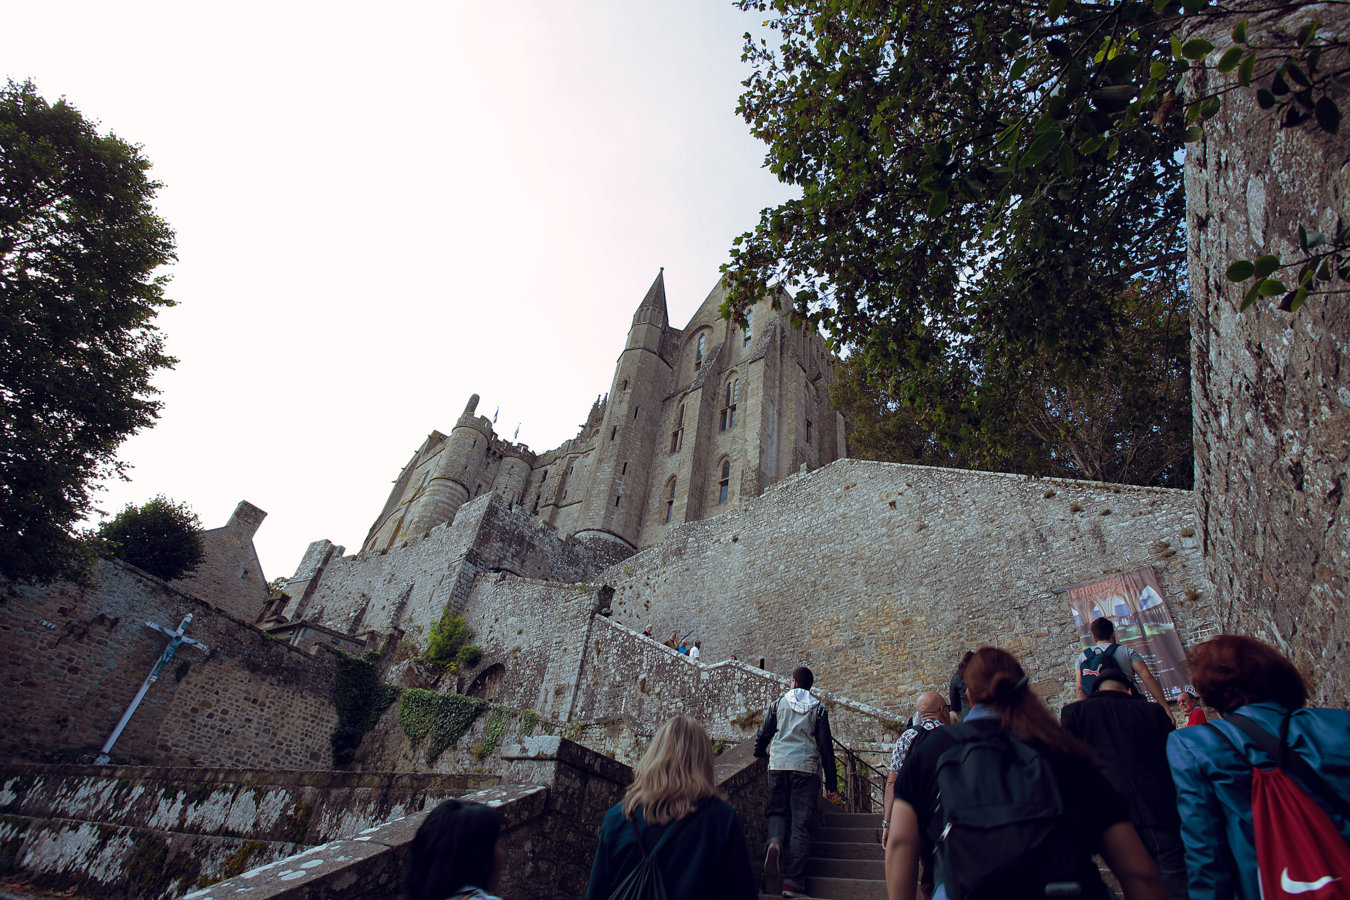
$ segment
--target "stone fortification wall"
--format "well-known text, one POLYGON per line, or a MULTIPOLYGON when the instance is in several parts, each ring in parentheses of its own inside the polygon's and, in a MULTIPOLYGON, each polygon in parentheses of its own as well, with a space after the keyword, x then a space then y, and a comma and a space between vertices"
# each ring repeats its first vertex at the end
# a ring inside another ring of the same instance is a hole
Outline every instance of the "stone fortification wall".
MULTIPOLYGON (((764 711, 790 688, 790 679, 738 661, 727 660, 705 665, 606 618, 597 618, 579 677, 579 693, 573 717, 584 722, 622 715, 632 716, 648 736, 667 720, 680 713, 700 721, 713 738, 735 743, 753 739, 764 711)), ((835 691, 812 689, 827 706, 834 736, 845 745, 867 751, 873 744, 890 750, 903 727, 896 714, 842 697, 835 691)))
POLYGON ((0 682, 11 687, 6 705, 6 727, 0 730, 0 760, 44 761, 90 755, 104 743, 169 640, 145 624, 147 620, 174 630, 188 612, 194 616, 186 635, 207 644, 209 653, 184 645, 152 686, 112 752, 117 760, 150 764, 318 769, 330 767, 329 739, 337 722, 332 699, 336 657, 324 651, 312 656, 271 640, 246 624, 134 568, 110 560, 98 563, 87 586, 65 583, 18 589, 18 595, 0 606, 0 682))
POLYGON ((613 619, 637 630, 652 622, 658 635, 674 630, 702 639, 704 659, 712 663, 733 654, 784 675, 799 663, 813 667, 819 687, 905 716, 920 690, 945 687, 962 651, 993 642, 1017 654, 1052 706, 1072 698, 1071 660, 1080 644, 1067 605, 1055 589, 1140 565, 1154 566, 1184 643, 1212 634, 1218 620, 1200 559, 1190 492, 845 460, 812 473, 795 476, 723 515, 676 529, 663 543, 633 556, 596 577, 614 590, 613 619))
POLYGON ((173 897, 324 842, 357 835, 362 830, 480 788, 487 779, 457 776, 276 772, 239 770, 66 766, 10 766, 0 778, 0 878, 42 891, 72 891, 81 896, 173 897))
MULTIPOLYGON (((529 740, 511 749, 507 777, 501 786, 465 795, 462 799, 496 807, 504 820, 501 841, 505 855, 500 897, 548 900, 577 900, 584 896, 604 812, 619 800, 632 775, 629 769, 569 741, 546 737, 529 740)), ((426 814, 417 812, 360 833, 355 838, 321 845, 187 896, 192 900, 261 900, 265 898, 383 900, 395 896, 412 839, 426 814)))
MULTIPOLYGON (((1346 380, 1350 319, 1341 278, 1293 313, 1277 309, 1281 297, 1259 298, 1246 312, 1238 309, 1249 282, 1232 284, 1224 274, 1232 261, 1276 253, 1289 267, 1273 274, 1291 288, 1298 280, 1299 229, 1333 236, 1350 206, 1350 147, 1343 134, 1327 134, 1310 121, 1292 129, 1279 126, 1278 110, 1259 110, 1254 91, 1237 89, 1237 72, 1225 75, 1211 67, 1195 69, 1191 95, 1222 94, 1221 113, 1204 123, 1203 139, 1188 146, 1186 158, 1187 228, 1192 318, 1196 491, 1207 570, 1219 597, 1222 628, 1263 638, 1289 655, 1314 687, 1313 704, 1344 707, 1350 694, 1350 677, 1343 663, 1350 651, 1350 507, 1343 500, 1350 457, 1350 390, 1346 380)), ((1301 27, 1320 19, 1318 35, 1341 43, 1321 57, 1320 72, 1346 65, 1350 10, 1344 4, 1322 3, 1252 13, 1241 4, 1226 17, 1199 17, 1218 53, 1231 44, 1229 34, 1237 19, 1252 16, 1248 32, 1265 45, 1294 47, 1301 27)))
POLYGON ((287 589, 297 604, 286 614, 293 619, 304 618, 345 632, 402 628, 412 641, 425 642, 427 628, 439 619, 447 605, 462 611, 477 577, 486 573, 507 572, 521 576, 580 582, 623 556, 620 548, 560 539, 551 527, 534 522, 525 511, 512 507, 494 494, 486 494, 462 506, 453 523, 436 527, 424 537, 385 551, 368 552, 349 557, 316 553, 313 546, 287 589))

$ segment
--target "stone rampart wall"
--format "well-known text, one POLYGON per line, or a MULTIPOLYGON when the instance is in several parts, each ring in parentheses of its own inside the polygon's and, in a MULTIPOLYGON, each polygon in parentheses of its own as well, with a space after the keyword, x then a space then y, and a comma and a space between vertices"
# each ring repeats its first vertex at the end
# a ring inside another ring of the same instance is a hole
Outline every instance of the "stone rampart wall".
POLYGON ((305 579, 304 596, 292 618, 302 617, 341 631, 387 630, 400 626, 410 639, 425 644, 427 631, 448 605, 457 610, 464 608, 475 580, 483 574, 506 572, 528 578, 548 578, 562 582, 583 581, 624 555, 618 547, 589 545, 559 538, 553 528, 534 522, 525 511, 510 506, 490 492, 462 506, 453 522, 436 527, 425 536, 405 542, 396 548, 331 559, 315 579, 305 579))
POLYGON ((86 586, 67 583, 22 588, 0 608, 0 682, 11 687, 6 706, 6 727, 0 730, 0 760, 38 762, 89 758, 103 744, 167 645, 166 636, 146 626, 147 620, 174 630, 188 612, 194 616, 186 635, 207 644, 209 654, 184 644, 149 690, 112 752, 116 760, 146 764, 321 769, 331 767, 329 739, 337 723, 332 697, 336 657, 325 651, 310 655, 274 641, 237 619, 140 571, 111 560, 99 562, 86 586))
MULTIPOLYGON (((784 675, 799 663, 813 667, 820 688, 907 717, 920 690, 945 688, 962 651, 993 642, 1019 655, 1041 694, 1054 706, 1072 698, 1072 659, 1080 644, 1067 604, 1055 590, 1100 576, 1152 564, 1184 643, 1213 633, 1219 620, 1201 562, 1191 492, 848 460, 841 460, 815 472, 791 477, 728 513, 673 530, 663 543, 630 557, 595 578, 613 589, 613 620, 636 630, 653 623, 657 636, 675 630, 703 640, 703 660, 712 663, 734 655, 784 675)), ((639 686, 632 686, 631 702, 644 705, 639 686)), ((614 690, 597 682, 596 692, 614 690)))
MULTIPOLYGON (((507 753, 508 770, 502 786, 465 795, 462 799, 486 803, 500 810, 504 826, 501 842, 506 858, 498 894, 505 898, 538 898, 542 900, 580 900, 584 895, 604 813, 619 800, 632 775, 629 769, 569 741, 545 737, 526 740, 507 753)), ((345 840, 324 844, 190 895, 191 900, 340 899, 345 900, 385 900, 396 895, 411 842, 426 813, 410 814, 345 840)))
POLYGON ((356 835, 368 828, 483 786, 488 779, 459 776, 276 772, 212 769, 69 766, 10 766, 0 776, 0 878, 43 891, 73 891, 81 896, 173 897, 271 861, 292 856, 305 846, 356 835))

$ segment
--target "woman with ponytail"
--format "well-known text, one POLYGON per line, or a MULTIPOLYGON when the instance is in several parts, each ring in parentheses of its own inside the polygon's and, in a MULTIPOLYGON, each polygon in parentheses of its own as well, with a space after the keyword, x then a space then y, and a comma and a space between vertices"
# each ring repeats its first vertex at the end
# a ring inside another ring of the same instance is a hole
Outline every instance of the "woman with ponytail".
POLYGON ((972 707, 962 724, 936 729, 915 745, 897 780, 885 866, 889 900, 914 900, 918 854, 923 841, 937 849, 938 871, 934 900, 1043 900, 1048 895, 1104 900, 1110 896, 1091 857, 1100 852, 1120 882, 1127 900, 1164 900, 1160 876, 1128 819, 1124 802, 1096 767, 1094 752, 1063 729, 1029 686, 1026 674, 1013 655, 999 648, 983 647, 968 662, 963 676, 972 707), (1055 819, 1000 825, 1003 809, 955 807, 968 795, 952 788, 973 785, 977 794, 997 796, 1001 777, 1014 796, 1025 794, 1029 805, 1054 797, 1055 819), (1026 852, 1005 863, 998 862, 1010 844, 1029 839, 1026 852), (983 881, 973 870, 982 864, 1002 867, 983 881), (965 871, 954 871, 957 858, 970 860, 965 871), (939 771, 949 789, 944 796, 939 793, 939 771), (1044 777, 1027 781, 1028 773, 1039 773, 1044 777), (994 790, 988 790, 988 778, 995 778, 994 790), (985 828, 964 826, 971 820, 985 828))

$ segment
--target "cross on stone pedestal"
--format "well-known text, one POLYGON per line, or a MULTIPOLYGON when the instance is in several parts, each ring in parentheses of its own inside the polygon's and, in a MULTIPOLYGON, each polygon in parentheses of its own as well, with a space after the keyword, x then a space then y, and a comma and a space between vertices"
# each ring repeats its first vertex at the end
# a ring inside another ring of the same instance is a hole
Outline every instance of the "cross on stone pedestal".
POLYGON ((193 619, 193 615, 188 613, 175 631, 148 621, 145 625, 170 637, 169 643, 142 684, 111 735, 101 749, 95 763, 101 765, 109 763, 111 750, 150 687, 157 679, 161 671, 173 658, 179 646, 185 644, 209 653, 209 648, 203 643, 185 636, 186 629, 193 619))

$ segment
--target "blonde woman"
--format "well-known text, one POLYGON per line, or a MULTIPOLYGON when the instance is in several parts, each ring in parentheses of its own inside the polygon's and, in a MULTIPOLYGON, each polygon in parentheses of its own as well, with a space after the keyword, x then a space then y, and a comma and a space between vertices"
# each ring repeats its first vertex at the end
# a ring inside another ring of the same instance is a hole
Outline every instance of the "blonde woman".
POLYGON ((648 855, 652 856, 669 898, 726 898, 730 900, 755 900, 757 892, 742 828, 733 808, 723 799, 714 782, 712 742, 701 724, 686 716, 676 716, 659 729, 637 767, 623 801, 606 813, 585 900, 607 900, 648 855))

